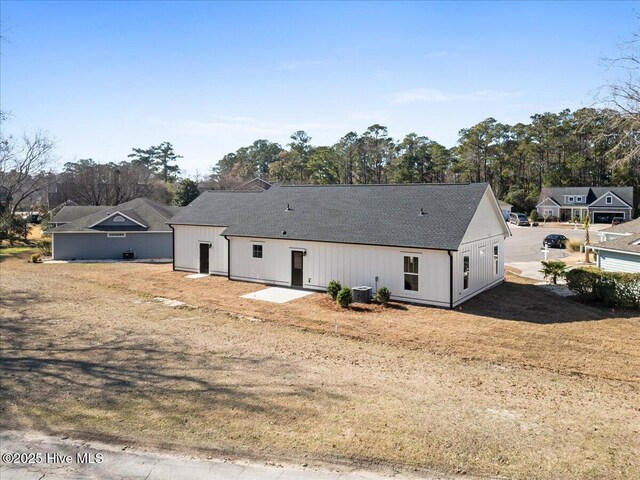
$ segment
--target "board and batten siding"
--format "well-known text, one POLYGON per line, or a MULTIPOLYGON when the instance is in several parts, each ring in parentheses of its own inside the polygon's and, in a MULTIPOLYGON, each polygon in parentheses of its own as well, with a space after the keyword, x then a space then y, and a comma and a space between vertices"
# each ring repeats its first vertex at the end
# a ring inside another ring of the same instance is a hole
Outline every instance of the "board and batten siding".
POLYGON ((391 290, 393 299, 449 307, 449 254, 445 251, 392 247, 271 239, 231 237, 231 280, 251 281, 291 287, 291 252, 298 249, 307 253, 303 258, 303 289, 325 290, 329 282, 334 279, 349 287, 368 286, 374 289, 384 286, 391 290), (418 257, 418 291, 404 291, 404 256, 418 257), (253 258, 253 244, 263 245, 263 258, 253 258))
POLYGON ((496 207, 495 198, 491 191, 487 189, 466 231, 458 251, 454 253, 453 298, 453 307, 480 293, 501 283, 504 279, 504 230, 508 228, 503 220, 496 214, 496 207), (469 265, 468 288, 464 288, 464 256, 469 257, 469 265), (497 269, 494 257, 494 247, 498 248, 497 269))
POLYGON ((226 239, 221 234, 225 227, 173 225, 174 233, 174 268, 178 270, 198 272, 200 267, 199 248, 199 243, 208 243, 212 245, 209 251, 209 274, 226 275, 228 266, 228 247, 226 239))
POLYGON ((485 239, 463 244, 458 251, 454 253, 454 285, 453 306, 460 304, 474 296, 503 282, 504 278, 504 240, 502 236, 496 236, 485 239), (469 279, 468 288, 464 288, 464 256, 469 256, 469 279), (498 248, 497 270, 494 259, 494 247, 498 248))
POLYGON ((610 272, 640 273, 640 255, 626 254, 622 252, 614 252, 599 250, 598 253, 598 267, 605 271, 610 272))

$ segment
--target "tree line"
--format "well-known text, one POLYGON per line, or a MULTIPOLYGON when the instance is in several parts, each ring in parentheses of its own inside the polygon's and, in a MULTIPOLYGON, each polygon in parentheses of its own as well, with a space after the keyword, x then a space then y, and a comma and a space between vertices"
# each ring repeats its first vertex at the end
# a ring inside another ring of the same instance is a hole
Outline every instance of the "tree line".
POLYGON ((597 186, 614 185, 640 187, 640 156, 633 150, 635 145, 627 140, 628 130, 620 127, 625 113, 607 109, 585 108, 574 111, 564 110, 558 113, 533 114, 530 122, 511 125, 489 118, 471 127, 460 130, 457 145, 450 149, 426 136, 410 133, 399 139, 390 138, 387 127, 375 123, 362 133, 349 132, 332 145, 313 146, 309 135, 303 131, 294 132, 286 146, 262 139, 226 155, 217 164, 210 179, 214 188, 231 188, 256 177, 272 182, 291 184, 348 184, 486 182, 492 186, 497 196, 521 210, 530 211, 536 204, 542 186, 597 186))

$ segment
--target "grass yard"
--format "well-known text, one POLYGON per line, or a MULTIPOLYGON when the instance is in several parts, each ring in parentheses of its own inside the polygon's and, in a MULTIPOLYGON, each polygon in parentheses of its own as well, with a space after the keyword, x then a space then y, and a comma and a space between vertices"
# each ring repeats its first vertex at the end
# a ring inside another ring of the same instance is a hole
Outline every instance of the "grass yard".
POLYGON ((36 247, 28 246, 18 246, 0 245, 0 258, 6 258, 18 256, 22 257, 26 254, 36 253, 40 251, 36 247))
POLYGON ((0 263, 2 323, 2 424, 6 427, 40 430, 162 448, 268 460, 282 459, 312 464, 352 462, 364 465, 519 478, 634 479, 640 477, 640 324, 638 312, 603 309, 556 297, 516 277, 453 311, 408 305, 360 306, 343 311, 321 293, 281 305, 240 299, 238 295, 261 289, 262 285, 234 282, 214 276, 192 281, 166 264, 31 264, 15 256, 0 263), (159 296, 187 302, 188 307, 170 308, 153 300, 159 296))

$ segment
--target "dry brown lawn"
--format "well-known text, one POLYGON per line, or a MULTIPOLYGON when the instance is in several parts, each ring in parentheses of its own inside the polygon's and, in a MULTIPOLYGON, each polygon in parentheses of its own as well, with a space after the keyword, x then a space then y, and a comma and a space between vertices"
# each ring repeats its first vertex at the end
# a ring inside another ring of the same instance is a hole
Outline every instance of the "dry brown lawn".
POLYGON ((554 296, 516 278, 452 311, 401 304, 340 309, 321 293, 281 305, 241 299, 239 295, 265 287, 213 277, 191 280, 167 265, 135 264, 28 264, 22 259, 8 259, 0 264, 2 323, 2 422, 5 427, 28 428, 158 447, 264 459, 357 464, 519 478, 639 478, 640 468, 640 320, 636 311, 611 311, 554 296), (194 308, 169 308, 153 300, 157 296, 184 301, 194 308))

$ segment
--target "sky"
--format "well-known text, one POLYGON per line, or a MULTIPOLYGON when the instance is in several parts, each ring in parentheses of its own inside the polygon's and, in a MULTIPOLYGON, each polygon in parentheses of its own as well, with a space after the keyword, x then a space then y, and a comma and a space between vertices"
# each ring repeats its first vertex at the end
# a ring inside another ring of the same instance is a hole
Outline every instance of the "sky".
POLYGON ((504 123, 527 122, 532 114, 593 105, 596 93, 609 75, 601 58, 615 55, 620 44, 631 38, 638 25, 637 2, 370 2, 102 2, 4 1, 0 2, 2 41, 0 56, 0 106, 12 115, 3 128, 5 135, 45 129, 55 140, 59 164, 84 158, 102 162, 126 160, 133 147, 148 147, 168 140, 184 158, 179 161, 187 175, 205 174, 224 155, 260 138, 286 145, 292 132, 305 129, 315 145, 331 145, 350 130, 361 133, 374 122, 387 126, 394 139, 413 131, 450 147, 455 145, 459 131, 491 116, 504 123))

